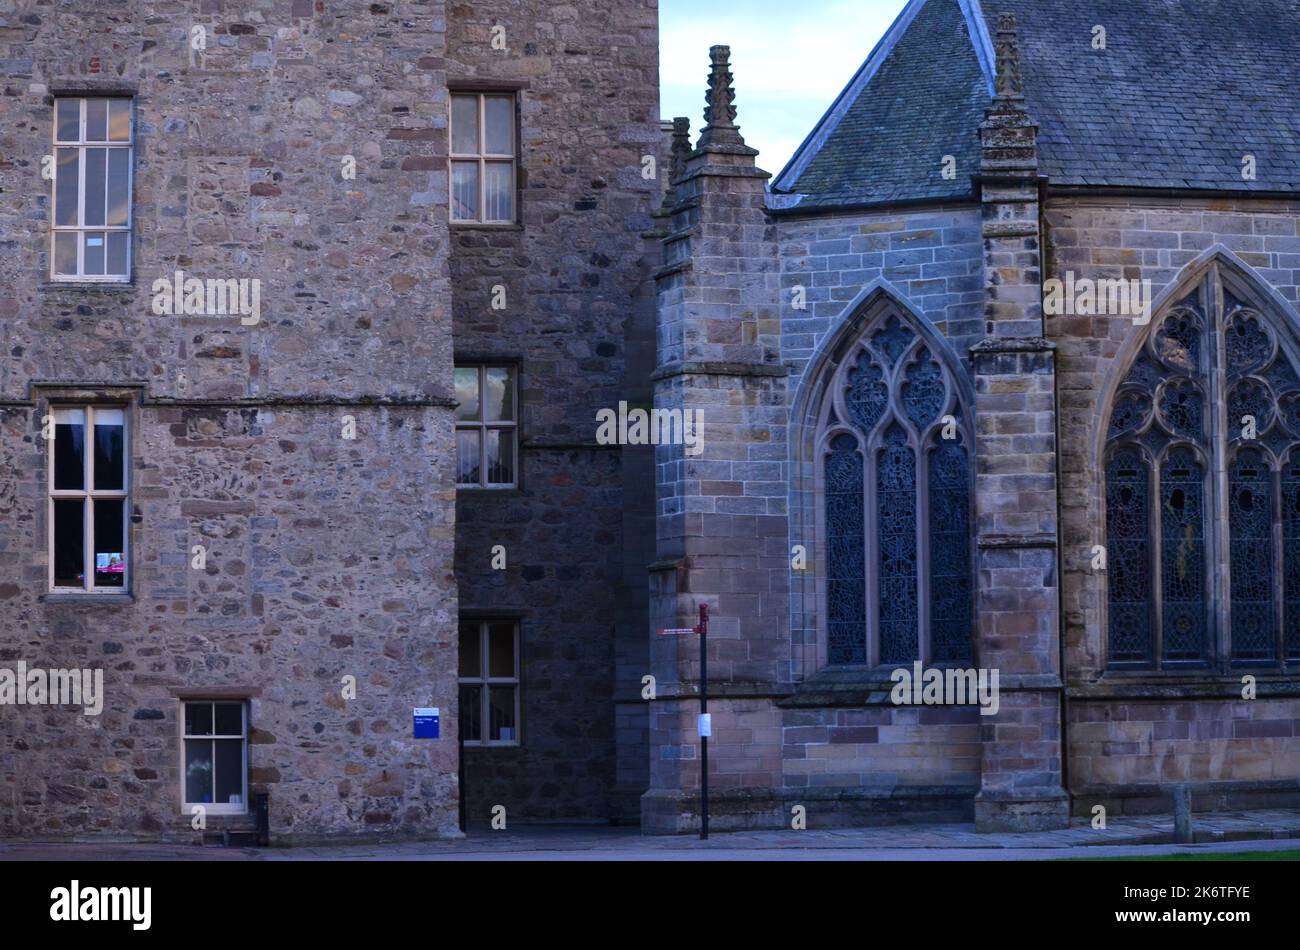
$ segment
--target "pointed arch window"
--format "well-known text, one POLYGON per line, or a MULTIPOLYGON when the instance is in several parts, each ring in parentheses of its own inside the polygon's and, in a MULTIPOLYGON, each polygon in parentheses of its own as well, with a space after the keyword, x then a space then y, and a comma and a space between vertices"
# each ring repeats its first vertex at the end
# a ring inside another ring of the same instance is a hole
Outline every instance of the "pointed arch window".
POLYGON ((1244 280, 1216 262, 1192 291, 1153 321, 1112 402, 1106 446, 1104 503, 1107 552, 1107 649, 1111 668, 1300 664, 1300 375, 1293 341, 1266 307, 1256 306, 1244 280))
POLYGON ((827 662, 837 665, 870 666, 889 664, 968 662, 971 656, 973 609, 971 508, 973 470, 961 394, 946 354, 916 331, 894 307, 885 308, 847 352, 832 377, 818 441, 826 563, 824 597, 827 662))

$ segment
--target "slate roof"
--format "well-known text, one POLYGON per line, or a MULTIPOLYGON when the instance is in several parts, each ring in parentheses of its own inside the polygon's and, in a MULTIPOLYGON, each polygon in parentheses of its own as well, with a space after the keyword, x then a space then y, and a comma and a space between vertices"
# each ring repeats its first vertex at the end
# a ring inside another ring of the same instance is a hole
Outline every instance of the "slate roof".
POLYGON ((992 48, 998 13, 1016 13, 1026 108, 1039 125, 1039 170, 1055 184, 1233 191, 1300 192, 1300 0, 982 0, 933 0, 912 0, 892 29, 773 184, 773 192, 803 193, 798 208, 969 196, 978 164, 978 126, 990 101, 992 48), (957 160, 957 179, 946 182, 938 173, 945 153, 957 160), (1257 179, 1242 179, 1242 158, 1255 155, 1257 179), (1106 50, 1092 49, 1094 25, 1106 28, 1106 50))

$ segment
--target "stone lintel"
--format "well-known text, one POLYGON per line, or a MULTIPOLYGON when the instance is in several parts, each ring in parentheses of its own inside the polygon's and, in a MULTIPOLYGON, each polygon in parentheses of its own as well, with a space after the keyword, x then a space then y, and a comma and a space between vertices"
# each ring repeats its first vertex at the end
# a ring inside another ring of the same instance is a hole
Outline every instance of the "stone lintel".
POLYGON ((969 351, 974 359, 1010 353, 1052 353, 1058 348, 1053 341, 1040 337, 1008 337, 1004 338, 988 337, 971 346, 969 351))
POLYGON ((1046 548, 1055 549, 1057 542, 1056 536, 1047 534, 1017 536, 1007 535, 989 535, 978 538, 977 544, 980 549, 1025 549, 1046 548))
POLYGON ((658 381, 678 376, 691 375, 716 376, 772 377, 784 377, 789 375, 789 369, 786 365, 736 362, 684 361, 679 361, 664 365, 651 374, 651 381, 658 381))
POLYGON ((986 238, 1028 238, 1037 237, 1039 233, 1037 221, 1033 221, 984 222, 982 229, 982 236, 986 238))

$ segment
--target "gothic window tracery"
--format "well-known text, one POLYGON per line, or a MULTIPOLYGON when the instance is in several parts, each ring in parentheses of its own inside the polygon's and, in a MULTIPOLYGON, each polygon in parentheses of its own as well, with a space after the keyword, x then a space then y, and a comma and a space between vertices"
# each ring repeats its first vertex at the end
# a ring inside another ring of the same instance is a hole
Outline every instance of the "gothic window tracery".
POLYGON ((1271 664, 1300 659, 1300 374, 1283 330, 1269 310, 1257 308, 1235 290, 1237 281, 1215 264, 1199 286, 1155 320, 1111 402, 1104 469, 1108 661, 1111 666, 1213 665, 1216 661, 1271 664))
POLYGON ((973 610, 970 436, 964 427, 961 397, 946 354, 937 352, 904 316, 891 307, 873 321, 841 361, 830 383, 831 397, 823 419, 820 439, 826 552, 825 610, 827 661, 839 665, 909 664, 918 659, 928 662, 970 662, 973 610))

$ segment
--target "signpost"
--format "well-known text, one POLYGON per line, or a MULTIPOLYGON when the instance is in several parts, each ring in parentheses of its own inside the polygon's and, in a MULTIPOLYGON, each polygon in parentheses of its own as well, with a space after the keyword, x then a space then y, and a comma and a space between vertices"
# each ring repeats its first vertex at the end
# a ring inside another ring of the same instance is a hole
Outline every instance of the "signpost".
POLYGON ((682 635, 695 634, 699 635, 700 657, 699 688, 700 692, 700 713, 697 722, 697 733, 700 739, 701 759, 701 825, 700 836, 702 840, 708 838, 709 821, 708 772, 708 740, 711 734, 711 718, 707 711, 707 655, 706 644, 708 624, 708 605, 701 603, 699 607, 699 624, 692 628, 664 628, 659 631, 659 635, 682 635))

